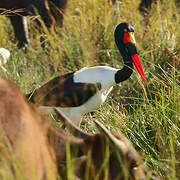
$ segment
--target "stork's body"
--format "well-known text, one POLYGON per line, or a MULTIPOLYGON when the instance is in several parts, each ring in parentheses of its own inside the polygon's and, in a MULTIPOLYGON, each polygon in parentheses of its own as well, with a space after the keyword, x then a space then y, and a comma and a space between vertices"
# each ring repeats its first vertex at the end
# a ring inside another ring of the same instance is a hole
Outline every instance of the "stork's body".
MULTIPOLYGON (((66 116, 67 116, 71 119, 76 122, 79 122, 84 114, 91 112, 96 109, 102 104, 103 104, 109 94, 113 88, 113 85, 115 85, 115 78, 113 82, 112 80, 116 72, 118 71, 117 69, 106 66, 96 66, 94 67, 84 68, 79 71, 73 73, 72 80, 73 84, 75 85, 81 83, 85 89, 88 84, 90 90, 92 87, 92 94, 90 93, 88 94, 88 89, 86 93, 87 94, 83 93, 81 98, 83 99, 83 95, 85 100, 81 105, 81 103, 76 105, 75 100, 77 96, 76 92, 74 90, 74 100, 73 97, 69 97, 69 101, 72 101, 71 104, 72 107, 58 107, 58 104, 57 104, 53 106, 41 106, 40 109, 44 113, 48 113, 53 112, 53 107, 55 107, 64 112, 66 116)), ((68 92, 68 87, 67 90, 68 92)))
POLYGON ((116 69, 111 67, 105 66, 96 66, 92 67, 84 68, 80 70, 57 77, 48 82, 33 93, 28 95, 29 99, 34 103, 41 107, 39 108, 47 113, 51 112, 53 109, 55 107, 62 111, 73 121, 79 123, 83 115, 96 109, 104 102, 115 84, 117 84, 126 80, 130 77, 133 71, 133 64, 135 65, 139 73, 145 82, 145 77, 136 49, 133 35, 134 29, 132 26, 127 23, 121 23, 116 27, 115 34, 115 41, 118 48, 123 58, 124 63, 124 67, 121 69, 116 69))

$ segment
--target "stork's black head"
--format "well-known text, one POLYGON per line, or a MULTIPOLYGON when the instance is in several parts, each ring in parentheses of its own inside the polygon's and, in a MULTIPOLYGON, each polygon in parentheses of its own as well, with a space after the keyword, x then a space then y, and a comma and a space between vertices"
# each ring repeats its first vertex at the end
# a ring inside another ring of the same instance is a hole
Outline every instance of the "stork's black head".
POLYGON ((140 61, 139 56, 138 56, 135 44, 134 31, 134 27, 128 23, 120 23, 116 28, 114 34, 116 44, 123 58, 124 63, 128 66, 131 67, 132 67, 132 63, 133 63, 144 81, 146 80, 142 67, 140 61))
POLYGON ((133 32, 134 34, 134 28, 131 24, 127 23, 120 23, 116 28, 114 33, 115 39, 115 41, 122 41, 123 43, 124 33, 125 32, 133 32))

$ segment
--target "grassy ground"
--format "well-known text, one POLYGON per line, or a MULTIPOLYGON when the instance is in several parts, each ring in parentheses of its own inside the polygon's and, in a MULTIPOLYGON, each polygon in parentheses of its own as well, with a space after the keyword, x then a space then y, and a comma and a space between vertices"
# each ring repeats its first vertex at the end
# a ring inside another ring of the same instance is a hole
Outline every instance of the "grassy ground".
POLYGON ((26 53, 22 50, 17 49, 12 27, 6 17, 0 17, 0 46, 9 49, 11 53, 11 57, 8 63, 4 66, 7 70, 7 73, 0 69, 0 72, 20 86, 21 90, 26 93, 41 85, 54 77, 86 66, 101 65, 108 65, 117 68, 121 68, 123 64, 122 59, 114 43, 113 32, 117 24, 125 21, 131 23, 135 28, 135 35, 138 49, 147 80, 147 83, 143 83, 136 72, 132 75, 130 79, 115 87, 105 104, 93 114, 87 115, 84 119, 81 126, 85 131, 92 132, 97 130, 92 122, 94 117, 102 122, 111 129, 115 131, 121 131, 128 137, 137 149, 144 152, 144 161, 160 175, 161 179, 168 179, 175 180, 180 178, 180 74, 180 7, 172 0, 167 0, 153 6, 146 18, 141 15, 138 10, 139 1, 135 0, 125 0, 113 6, 106 0, 91 0, 81 1, 75 0, 70 2, 65 17, 64 28, 56 28, 56 33, 52 36, 47 36, 50 42, 47 46, 50 51, 43 51, 40 45, 39 40, 40 34, 32 24, 30 18, 28 19, 31 43, 26 53))

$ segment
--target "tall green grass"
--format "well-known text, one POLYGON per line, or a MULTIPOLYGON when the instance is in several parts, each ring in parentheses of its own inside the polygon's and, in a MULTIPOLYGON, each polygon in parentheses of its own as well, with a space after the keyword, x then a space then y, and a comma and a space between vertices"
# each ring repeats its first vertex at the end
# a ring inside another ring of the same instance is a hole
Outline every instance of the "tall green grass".
MULTIPOLYGON (((91 0, 81 1, 75 0, 70 2, 65 16, 63 28, 56 27, 56 34, 50 37, 50 43, 47 44, 49 51, 42 50, 39 40, 40 34, 31 22, 31 18, 28 19, 31 43, 26 53, 22 50, 17 49, 12 27, 5 17, 0 17, 0 46, 9 49, 11 53, 11 57, 9 61, 5 66, 7 72, 0 70, 4 75, 18 84, 23 92, 26 93, 40 86, 55 76, 87 66, 102 65, 108 65, 117 68, 121 68, 123 64, 122 59, 115 45, 113 34, 116 25, 125 21, 131 23, 135 28, 135 35, 140 56, 147 80, 147 83, 143 83, 135 71, 130 79, 115 87, 105 104, 93 114, 86 115, 81 126, 85 131, 93 133, 96 129, 93 123, 93 118, 97 119, 114 131, 122 131, 131 141, 137 149, 144 152, 144 161, 163 179, 175 180, 180 178, 180 63, 180 30, 179 26, 180 22, 180 6, 173 0, 167 0, 153 5, 151 10, 147 16, 143 17, 138 10, 140 0, 124 0, 114 5, 105 0, 91 0)), ((68 169, 68 173, 71 173, 72 169, 68 169)), ((49 35, 45 36, 48 42, 49 35)))

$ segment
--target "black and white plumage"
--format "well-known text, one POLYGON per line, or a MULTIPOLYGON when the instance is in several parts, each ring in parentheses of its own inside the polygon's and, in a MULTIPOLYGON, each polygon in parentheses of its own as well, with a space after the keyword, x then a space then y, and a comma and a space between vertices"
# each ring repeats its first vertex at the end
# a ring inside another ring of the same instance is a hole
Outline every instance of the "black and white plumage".
POLYGON ((66 116, 77 123, 79 123, 83 115, 96 109, 105 101, 108 95, 111 91, 114 85, 124 81, 128 79, 131 75, 133 71, 133 64, 135 65, 139 73, 144 81, 146 80, 137 52, 135 45, 135 40, 133 35, 134 29, 130 24, 126 23, 121 23, 116 27, 114 35, 115 37, 115 42, 123 58, 124 63, 124 67, 121 69, 116 69, 111 67, 105 66, 97 66, 84 68, 78 71, 73 72, 54 78, 38 89, 37 88, 34 92, 27 95, 30 101, 38 105, 42 109, 48 113, 52 111, 54 107, 55 107, 64 112, 66 116))

